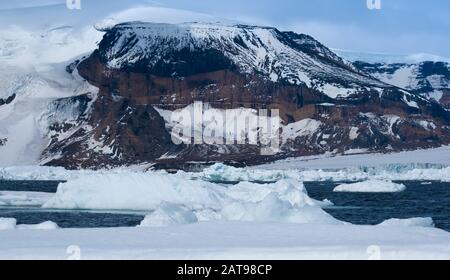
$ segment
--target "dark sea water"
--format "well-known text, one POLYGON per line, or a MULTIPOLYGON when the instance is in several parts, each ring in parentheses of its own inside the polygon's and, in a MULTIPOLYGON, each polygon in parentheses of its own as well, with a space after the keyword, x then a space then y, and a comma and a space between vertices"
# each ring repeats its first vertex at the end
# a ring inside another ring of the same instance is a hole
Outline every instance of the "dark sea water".
POLYGON ((437 227, 450 232, 450 183, 424 181, 412 181, 404 182, 398 181, 407 187, 405 191, 397 193, 347 193, 333 192, 333 189, 340 183, 324 182, 320 182, 304 183, 311 197, 319 200, 330 199, 336 206, 324 210, 336 218, 353 224, 372 225, 378 224, 390 218, 397 218, 402 219, 420 217, 432 217, 437 227))
MULTIPOLYGON (((391 218, 397 218, 432 217, 437 227, 450 232, 450 183, 434 182, 408 181, 410 182, 399 182, 406 185, 407 189, 403 192, 397 193, 336 193, 332 190, 340 183, 328 182, 306 182, 305 185, 311 197, 320 200, 327 199, 333 202, 334 206, 324 210, 336 218, 353 224, 372 225, 380 223, 391 218)), ((136 226, 143 220, 145 213, 139 212, 115 212, 81 211, 64 211, 35 208, 0 207, 0 217, 16 218, 19 224, 35 224, 47 221, 53 221, 61 227, 66 228, 113 227, 121 227, 136 226)), ((29 191, 55 193, 59 182, 50 181, 0 181, 0 191, 29 191)))
POLYGON ((56 193, 57 189, 58 186, 61 181, 4 181, 0 180, 0 191, 18 191, 35 192, 56 193))
MULTIPOLYGON (((110 227, 124 227, 137 226, 144 219, 145 213, 125 213, 113 212, 107 213, 95 211, 72 211, 50 210, 38 208, 28 208, 6 207, 0 206, 0 217, 7 218, 15 218, 19 224, 36 224, 48 221, 52 221, 62 228, 87 228, 110 227)), ((0 181, 0 191, 15 191, 38 192, 55 193, 60 182, 54 181, 0 181)))

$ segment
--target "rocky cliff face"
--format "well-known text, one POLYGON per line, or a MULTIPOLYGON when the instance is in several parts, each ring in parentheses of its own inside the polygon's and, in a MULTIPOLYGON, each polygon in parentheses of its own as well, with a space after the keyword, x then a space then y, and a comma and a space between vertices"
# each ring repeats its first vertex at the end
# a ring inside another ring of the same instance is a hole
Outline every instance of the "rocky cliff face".
POLYGON ((81 76, 99 89, 98 96, 87 95, 57 102, 56 109, 68 106, 75 109, 77 117, 55 122, 51 129, 54 138, 42 158, 47 165, 60 165, 72 168, 87 167, 93 168, 153 162, 162 168, 183 168, 196 162, 222 161, 237 164, 253 164, 287 157, 325 153, 372 152, 384 152, 437 146, 450 143, 450 113, 439 104, 413 91, 408 91, 374 78, 368 68, 345 61, 310 36, 281 31, 271 28, 248 26, 225 26, 213 24, 187 24, 175 25, 143 23, 120 24, 108 31, 94 53, 69 69, 76 69, 81 76), (187 144, 177 145, 172 141, 170 133, 174 125, 169 112, 188 107, 199 101, 209 105, 217 113, 232 109, 240 111, 240 118, 246 112, 251 115, 258 109, 279 109, 282 122, 279 131, 281 149, 272 155, 260 155, 260 143, 231 144, 227 145, 187 144))

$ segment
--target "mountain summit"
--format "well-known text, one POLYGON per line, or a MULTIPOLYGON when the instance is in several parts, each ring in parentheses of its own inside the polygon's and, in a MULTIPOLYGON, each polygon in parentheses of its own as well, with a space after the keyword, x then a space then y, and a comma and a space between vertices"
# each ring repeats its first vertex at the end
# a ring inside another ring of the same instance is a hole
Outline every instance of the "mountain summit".
POLYGON ((162 24, 134 22, 120 24, 109 30, 100 44, 99 48, 100 58, 109 68, 127 70, 132 72, 145 73, 168 77, 181 77, 220 70, 238 71, 244 74, 257 73, 273 82, 279 82, 295 85, 304 85, 318 90, 322 90, 332 97, 345 97, 352 93, 359 91, 365 91, 368 86, 379 89, 385 88, 389 86, 359 71, 351 64, 338 56, 310 36, 288 32, 282 32, 274 28, 242 25, 203 24, 199 23, 171 24, 162 24))

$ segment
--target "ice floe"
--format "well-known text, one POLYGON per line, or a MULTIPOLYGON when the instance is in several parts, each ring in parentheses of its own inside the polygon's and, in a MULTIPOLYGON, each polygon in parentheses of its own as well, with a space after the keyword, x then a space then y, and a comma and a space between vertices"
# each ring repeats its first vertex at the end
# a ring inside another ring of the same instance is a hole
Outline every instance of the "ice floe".
POLYGON ((198 181, 185 179, 179 176, 173 176, 168 174, 152 173, 125 173, 123 174, 101 174, 89 175, 60 184, 57 191, 56 195, 44 204, 43 208, 84 209, 123 210, 155 210, 163 202, 168 202, 187 206, 191 209, 201 209, 205 208, 218 209, 224 199, 224 193, 226 188, 215 184, 199 180, 198 181))
POLYGON ((334 192, 349 192, 370 193, 388 193, 401 192, 406 189, 405 185, 401 184, 397 184, 390 181, 376 180, 369 180, 367 181, 349 184, 344 184, 337 186, 334 190, 334 192))
MULTIPOLYGON (((353 155, 330 157, 330 155, 306 157, 284 160, 269 164, 244 168, 235 168, 218 163, 201 172, 193 173, 178 172, 180 176, 188 176, 213 182, 238 182, 242 181, 263 182, 275 182, 282 179, 293 179, 301 181, 361 181, 373 179, 378 180, 421 181, 435 181, 450 182, 450 147, 442 147, 442 148, 390 154, 375 154, 353 155)), ((89 175, 102 174, 145 173, 151 164, 144 165, 94 171, 90 170, 68 170, 58 167, 30 166, 8 167, 0 168, 0 180, 57 180, 61 181, 70 180, 89 175)))
POLYGON ((248 182, 244 182, 231 186, 222 185, 175 175, 153 173, 141 174, 129 173, 131 174, 92 175, 69 181, 59 185, 57 194, 44 204, 43 208, 72 209, 119 210, 138 210, 151 212, 142 223, 142 226, 158 226, 190 223, 198 220, 205 221, 215 220, 260 221, 299 223, 340 223, 321 208, 332 204, 327 201, 318 201, 310 198, 302 182, 291 179, 286 179, 270 184, 260 184, 248 182))
POLYGON ((0 167, 0 180, 15 181, 25 180, 36 181, 64 181, 77 178, 88 175, 101 174, 117 174, 135 172, 142 172, 149 167, 145 165, 139 166, 140 165, 120 168, 97 170, 68 170, 62 167, 36 166, 22 166, 4 167, 0 167))
POLYGON ((194 212, 184 207, 173 203, 163 202, 155 211, 145 217, 145 219, 141 222, 140 227, 161 227, 175 225, 197 223, 198 221, 197 217, 194 212))
POLYGON ((224 220, 234 221, 255 222, 278 222, 287 223, 310 224, 336 224, 343 223, 335 219, 316 205, 304 205, 300 207, 292 205, 289 201, 283 200, 274 193, 270 193, 260 202, 255 203, 249 202, 242 203, 236 202, 226 205, 223 209, 221 213, 224 220))
POLYGON ((369 180, 385 180, 408 181, 437 181, 450 182, 450 167, 437 164, 393 164, 374 166, 363 166, 348 168, 323 170, 319 169, 271 169, 254 167, 248 168, 237 168, 228 166, 221 164, 216 164, 199 173, 191 173, 192 178, 199 178, 213 182, 237 182, 241 181, 264 182, 272 182, 284 179, 292 179, 311 182, 316 181, 355 182, 369 180))
POLYGON ((0 231, 3 230, 27 229, 32 230, 52 230, 57 229, 59 228, 57 224, 53 222, 49 221, 34 225, 17 225, 17 220, 13 218, 0 218, 0 231))
POLYGON ((41 206, 49 200, 54 194, 49 193, 33 192, 26 192, 4 191, 0 191, 0 206, 17 206, 22 207, 41 206))

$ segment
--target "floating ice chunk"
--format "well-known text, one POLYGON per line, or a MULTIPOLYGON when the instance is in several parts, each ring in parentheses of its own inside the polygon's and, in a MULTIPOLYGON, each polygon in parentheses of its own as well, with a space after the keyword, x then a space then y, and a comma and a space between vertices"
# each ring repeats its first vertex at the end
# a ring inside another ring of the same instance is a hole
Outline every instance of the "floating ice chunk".
POLYGON ((49 221, 34 225, 19 225, 15 228, 20 229, 26 229, 43 230, 54 230, 59 228, 59 227, 56 223, 49 221))
POLYGON ((153 227, 192 223, 200 221, 226 220, 241 221, 304 223, 340 223, 320 208, 330 205, 329 201, 318 201, 309 197, 303 183, 297 180, 289 179, 282 179, 275 183, 265 184, 242 182, 233 186, 224 186, 200 180, 187 179, 181 176, 158 173, 139 174, 135 173, 105 175, 91 175, 60 184, 56 195, 45 204, 44 208, 79 209, 153 210, 140 225, 146 227, 153 227))
POLYGON ((401 219, 390 219, 385 221, 378 225, 381 226, 392 226, 413 227, 431 227, 431 228, 435 227, 435 223, 434 223, 433 219, 428 217, 429 218, 421 218, 401 219))
MULTIPOLYGON (((192 178, 200 178, 212 182, 240 182, 244 181, 257 182, 265 182, 269 183, 284 179, 292 179, 305 182, 320 181, 362 181, 371 179, 382 180, 422 181, 425 180, 450 182, 450 168, 445 165, 437 164, 416 163, 384 164, 366 166, 362 164, 357 167, 339 168, 339 165, 345 166, 346 162, 352 162, 357 158, 361 161, 368 158, 367 155, 356 155, 352 156, 340 157, 343 161, 339 163, 333 163, 334 167, 327 170, 314 169, 323 166, 328 166, 328 162, 333 162, 334 158, 327 158, 311 160, 311 162, 317 161, 317 164, 312 164, 305 160, 285 160, 278 163, 270 164, 262 166, 249 168, 235 168, 221 164, 217 164, 210 167, 199 173, 190 173, 192 178)), ((444 149, 443 154, 447 153, 444 149)))
POLYGON ((191 174, 195 177, 200 177, 206 180, 213 182, 236 182, 247 181, 270 182, 275 182, 282 179, 288 179, 286 178, 296 179, 299 177, 292 174, 288 171, 264 170, 256 170, 244 168, 237 168, 218 163, 206 169, 200 174, 191 174))
POLYGON ((294 223, 304 224, 308 223, 321 224, 340 224, 341 222, 335 219, 317 206, 305 205, 301 207, 296 207, 287 201, 282 200, 276 193, 271 193, 259 203, 250 203, 237 202, 226 205, 222 211, 223 219, 234 221, 259 222, 271 222, 294 223))
POLYGON ((197 223, 198 220, 195 214, 190 210, 184 207, 171 203, 163 202, 155 211, 145 217, 145 219, 141 222, 140 227, 163 227, 172 225, 185 224, 197 223))
POLYGON ((57 224, 53 222, 49 221, 41 223, 42 224, 32 225, 17 225, 17 220, 13 218, 0 218, 0 230, 6 230, 25 229, 46 230, 52 230, 57 229, 59 228, 57 224))
POLYGON ((320 202, 309 197, 307 191, 302 182, 291 179, 284 179, 272 184, 259 184, 247 182, 242 182, 234 186, 230 187, 227 193, 229 197, 236 201, 225 205, 221 213, 224 220, 243 221, 270 222, 305 223, 340 223, 320 208, 332 204, 328 201, 320 202))
POLYGON ((17 221, 15 220, 17 219, 9 218, 0 218, 0 230, 11 230, 16 228, 17 221))
POLYGON ((69 171, 63 168, 59 167, 54 167, 32 166, 21 166, 19 167, 10 167, 0 168, 0 179, 5 180, 64 180, 72 177, 77 171, 69 171))
POLYGON ((48 202, 44 204, 43 208, 76 209, 127 210, 154 210, 158 208, 162 202, 168 202, 189 207, 191 209, 199 209, 208 208, 215 209, 220 208, 226 188, 222 186, 199 180, 190 180, 180 176, 176 176, 160 173, 126 173, 120 174, 90 175, 60 184, 56 194, 48 202))
POLYGON ((54 195, 49 193, 31 192, 22 192, 0 191, 0 206, 41 206, 54 195))
POLYGON ((397 184, 390 181, 376 180, 369 180, 367 181, 350 184, 344 184, 337 186, 334 190, 334 192, 351 192, 372 193, 387 193, 402 192, 407 188, 402 184, 397 184))
POLYGON ((5 167, 0 167, 0 180, 5 180, 18 181, 22 180, 63 181, 75 179, 84 176, 98 174, 98 175, 105 174, 118 174, 136 172, 142 172, 149 166, 143 165, 137 165, 135 166, 114 168, 114 169, 91 170, 87 169, 77 170, 67 170, 61 167, 37 166, 27 166, 5 167))
POLYGON ((317 201, 309 197, 306 189, 303 183, 292 179, 284 179, 272 184, 259 184, 247 182, 242 182, 229 188, 227 192, 228 196, 236 200, 255 203, 263 201, 269 194, 274 193, 278 195, 281 200, 289 202, 289 203, 296 207, 302 207, 307 205, 312 206, 322 205, 327 203, 317 201))

